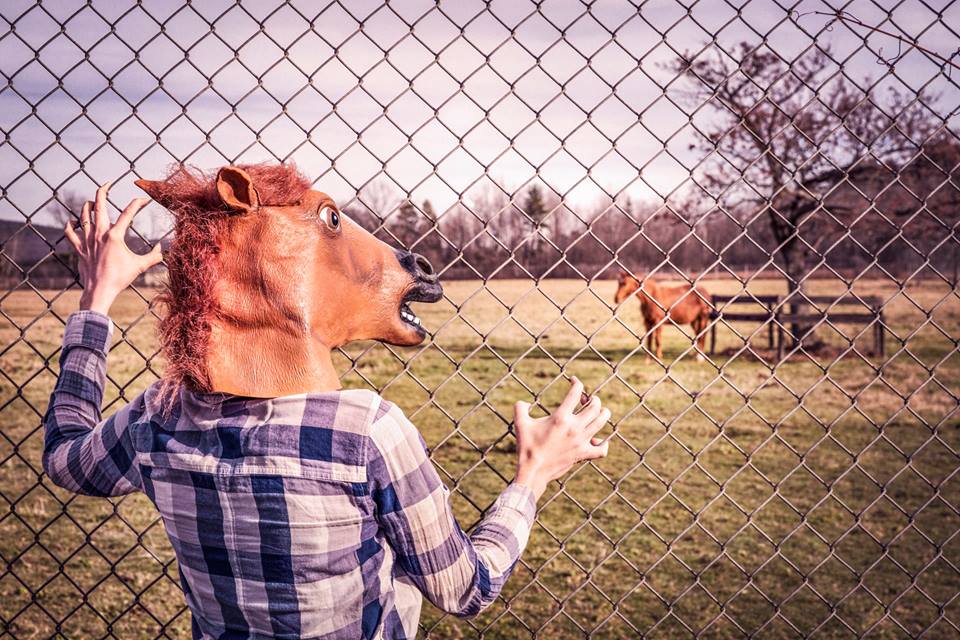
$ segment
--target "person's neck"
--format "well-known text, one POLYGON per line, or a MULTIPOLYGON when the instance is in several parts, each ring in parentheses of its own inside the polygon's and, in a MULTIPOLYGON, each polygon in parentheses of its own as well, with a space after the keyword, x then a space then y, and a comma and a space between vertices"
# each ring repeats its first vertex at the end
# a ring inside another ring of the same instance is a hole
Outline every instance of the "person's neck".
POLYGON ((207 358, 207 363, 212 391, 242 396, 268 398, 311 392, 335 391, 341 388, 339 377, 332 363, 331 349, 309 335, 267 326, 241 328, 224 324, 215 324, 212 328, 207 358))

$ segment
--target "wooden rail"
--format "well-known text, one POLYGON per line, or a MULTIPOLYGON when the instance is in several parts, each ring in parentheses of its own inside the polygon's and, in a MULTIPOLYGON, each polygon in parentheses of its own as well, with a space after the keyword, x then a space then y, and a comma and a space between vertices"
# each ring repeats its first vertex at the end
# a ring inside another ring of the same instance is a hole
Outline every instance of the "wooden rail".
POLYGON ((785 326, 793 323, 818 324, 826 320, 837 323, 858 324, 873 324, 874 351, 882 357, 885 353, 885 340, 883 302, 879 297, 846 295, 838 298, 829 296, 804 296, 758 295, 744 293, 733 296, 721 295, 712 296, 715 310, 712 317, 710 354, 715 353, 716 346, 717 320, 721 319, 727 322, 758 322, 768 324, 768 349, 777 349, 779 359, 783 358, 786 334, 785 326), (792 314, 785 310, 794 297, 808 308, 804 313, 792 314), (763 309, 750 312, 727 311, 734 305, 752 305, 763 309), (835 309, 839 306, 849 307, 855 306, 867 310, 859 312, 835 309), (816 311, 817 306, 830 309, 823 311, 816 311), (808 309, 812 304, 814 309, 808 309))

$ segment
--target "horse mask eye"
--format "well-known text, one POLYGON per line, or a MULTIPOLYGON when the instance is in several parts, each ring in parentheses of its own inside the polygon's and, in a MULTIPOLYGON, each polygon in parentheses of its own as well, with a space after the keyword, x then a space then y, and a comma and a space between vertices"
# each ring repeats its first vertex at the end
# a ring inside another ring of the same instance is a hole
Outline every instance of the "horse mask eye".
POLYGON ((341 222, 339 213, 331 207, 323 207, 320 212, 320 219, 328 228, 334 231, 338 231, 340 227, 341 222))

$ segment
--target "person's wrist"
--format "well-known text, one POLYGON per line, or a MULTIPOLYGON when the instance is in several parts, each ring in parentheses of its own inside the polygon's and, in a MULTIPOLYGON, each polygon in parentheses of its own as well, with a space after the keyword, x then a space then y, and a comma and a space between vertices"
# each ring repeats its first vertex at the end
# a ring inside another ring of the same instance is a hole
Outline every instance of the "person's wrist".
POLYGON ((117 296, 117 294, 96 289, 86 290, 81 296, 79 306, 80 310, 87 310, 97 312, 105 315, 109 315, 109 310, 117 296))
POLYGON ((517 470, 514 481, 515 484, 523 485, 532 491, 537 502, 545 491, 547 483, 536 470, 528 467, 520 466, 517 470))

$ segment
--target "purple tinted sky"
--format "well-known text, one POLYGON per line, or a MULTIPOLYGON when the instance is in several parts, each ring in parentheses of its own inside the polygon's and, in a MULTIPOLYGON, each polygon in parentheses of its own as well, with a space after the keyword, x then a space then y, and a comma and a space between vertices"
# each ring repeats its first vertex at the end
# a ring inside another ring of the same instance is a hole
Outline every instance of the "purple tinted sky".
MULTIPOLYGON (((419 202, 428 197, 440 213, 493 181, 512 193, 537 176, 576 207, 592 209, 605 193, 655 200, 680 186, 701 155, 689 149, 693 136, 688 116, 670 102, 683 84, 668 85, 672 76, 660 66, 678 51, 698 49, 713 38, 725 49, 740 41, 761 42, 789 60, 816 42, 830 45, 852 78, 871 76, 885 85, 927 89, 942 96, 933 106, 943 116, 960 106, 960 73, 942 74, 939 65, 918 51, 905 52, 893 73, 877 63, 880 47, 886 57, 898 52, 895 41, 875 34, 865 41, 843 25, 824 30, 828 19, 809 12, 835 9, 821 0, 792 4, 793 15, 772 0, 729 2, 702 0, 688 9, 673 0, 650 0, 639 10, 629 2, 543 1, 539 15, 527 0, 426 2, 314 2, 235 2, 204 0, 186 8, 173 1, 80 1, 34 2, 6 0, 0 6, 0 67, 5 85, 0 93, 0 127, 7 137, 0 164, 0 217, 14 219, 40 211, 37 222, 48 220, 43 210, 54 189, 90 194, 98 181, 116 180, 112 200, 118 205, 139 194, 131 182, 135 176, 157 178, 170 163, 184 161, 208 169, 232 162, 292 159, 343 205, 371 181, 390 184, 419 202)), ((960 47, 960 5, 912 0, 894 3, 855 0, 844 9, 866 22, 921 39, 926 47, 948 56, 960 47), (890 17, 877 4, 896 6, 890 17)), ((162 231, 163 219, 144 216, 137 226, 150 236, 162 231)))

